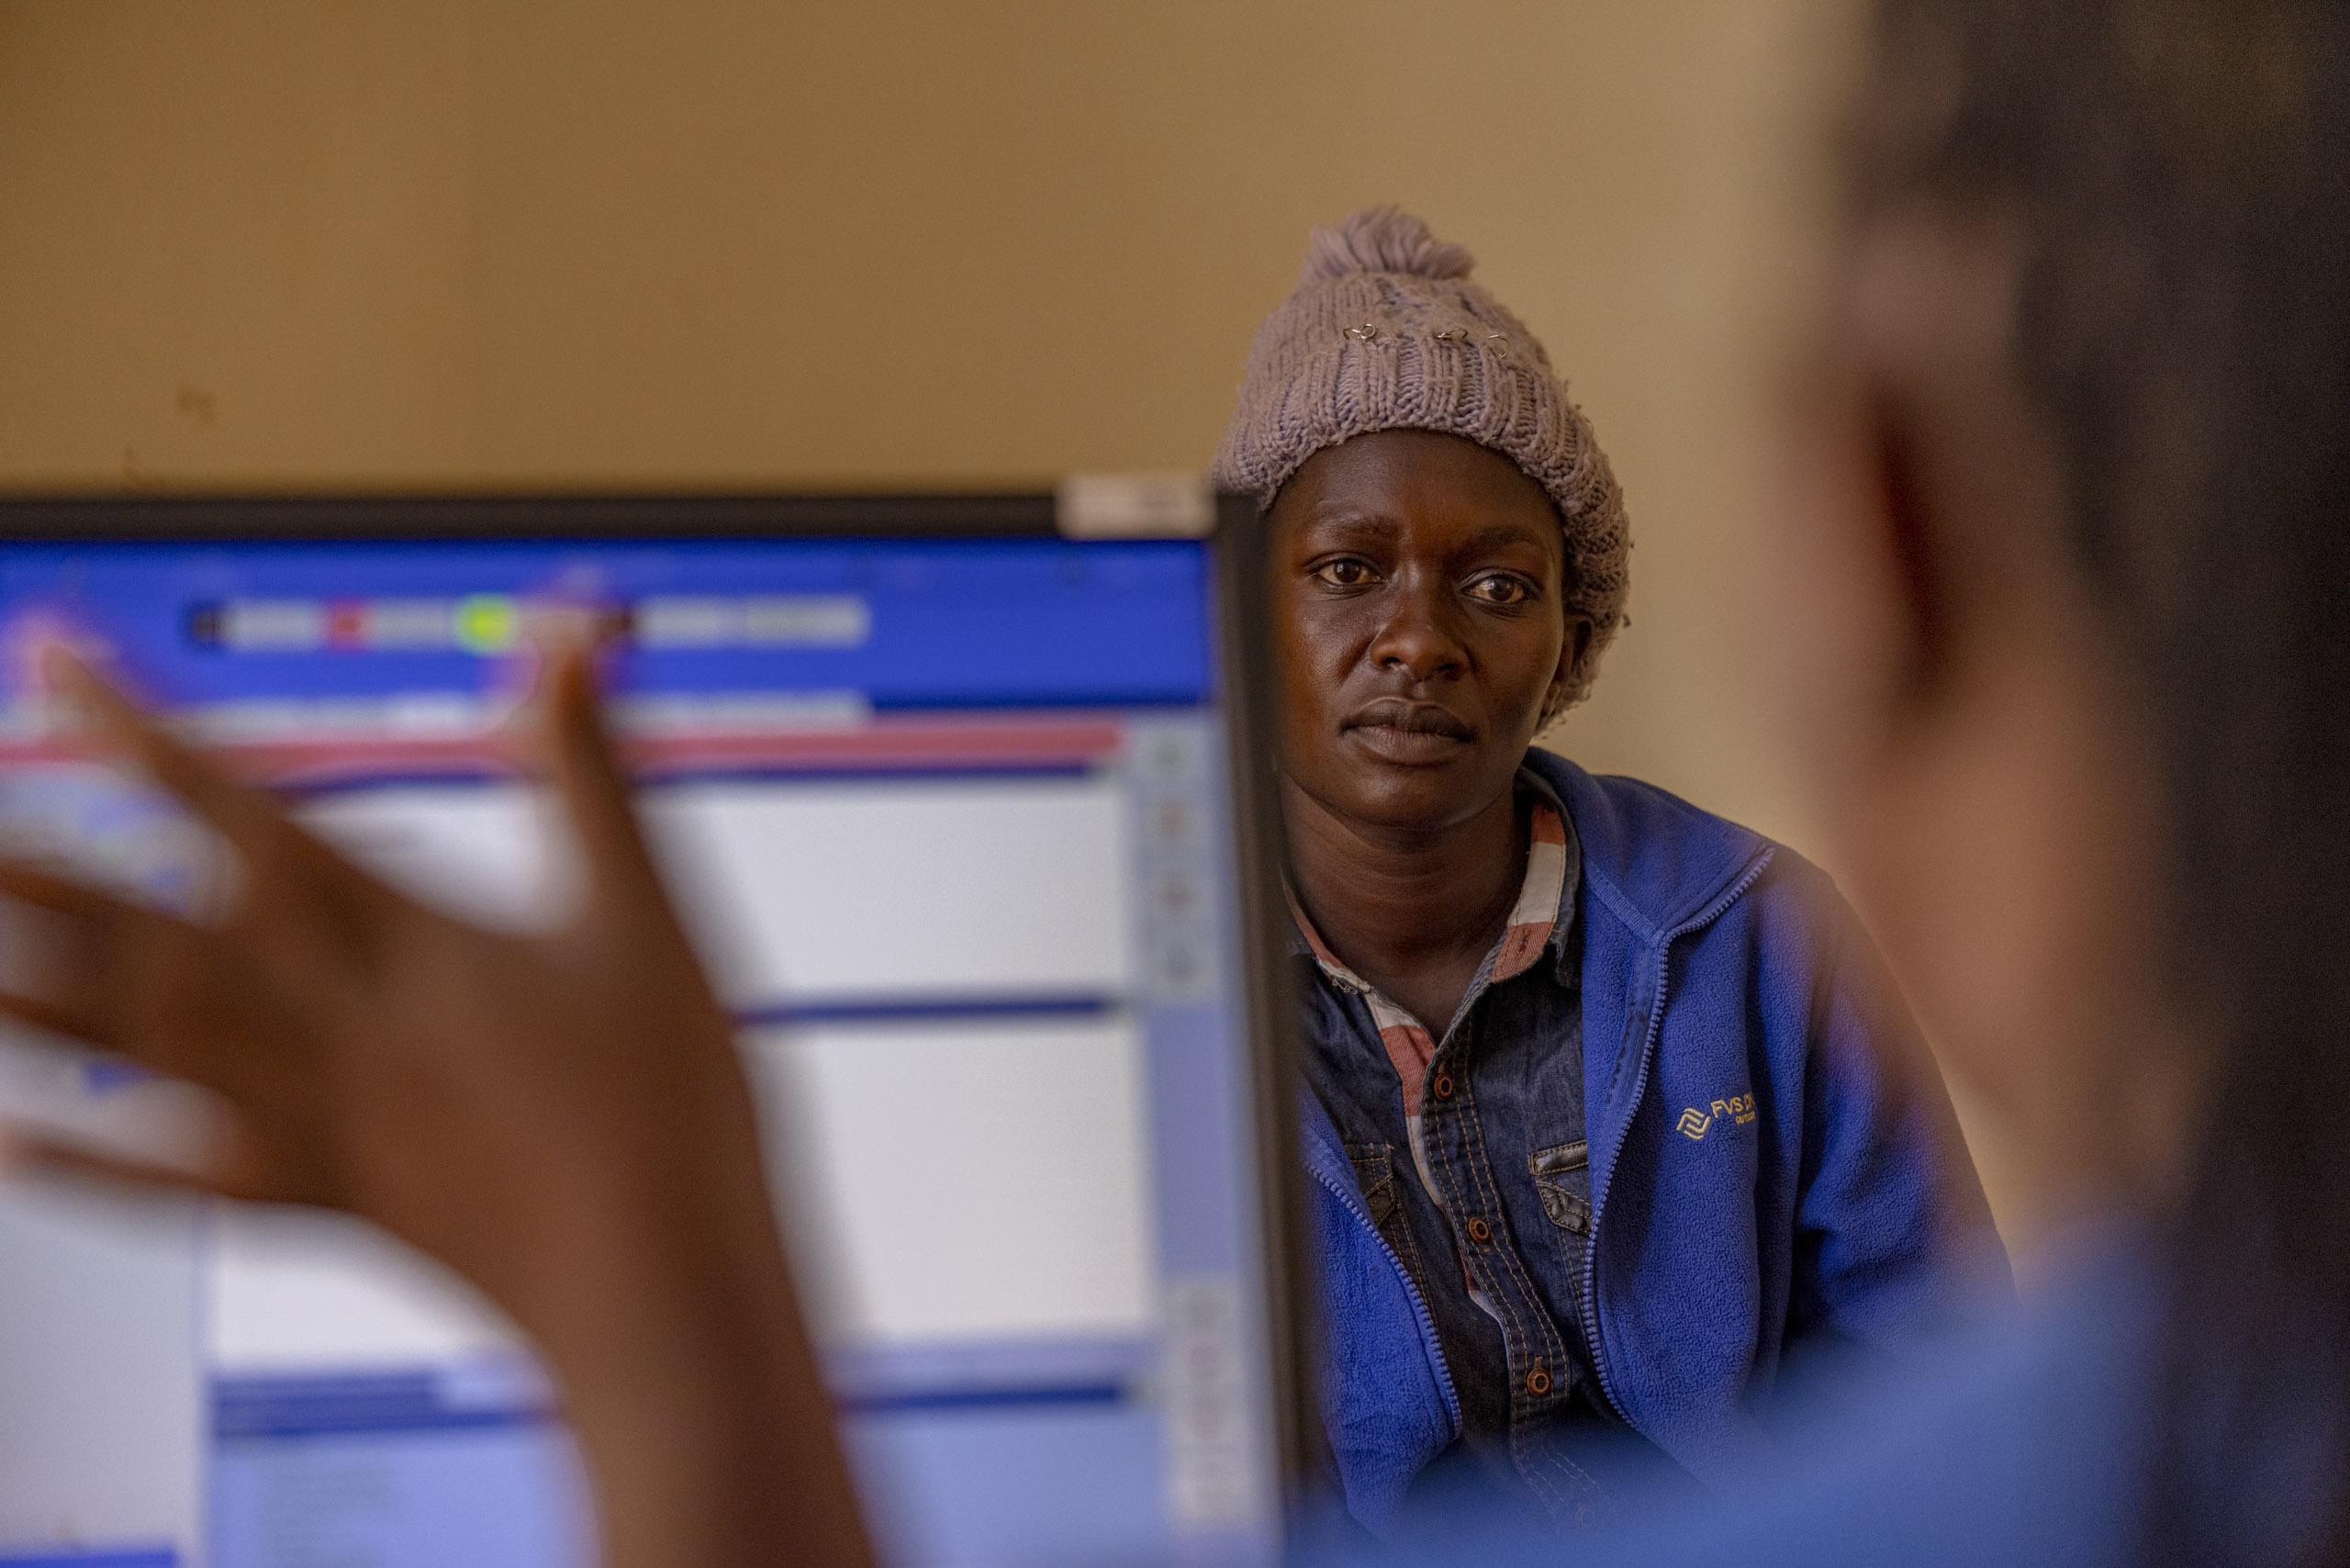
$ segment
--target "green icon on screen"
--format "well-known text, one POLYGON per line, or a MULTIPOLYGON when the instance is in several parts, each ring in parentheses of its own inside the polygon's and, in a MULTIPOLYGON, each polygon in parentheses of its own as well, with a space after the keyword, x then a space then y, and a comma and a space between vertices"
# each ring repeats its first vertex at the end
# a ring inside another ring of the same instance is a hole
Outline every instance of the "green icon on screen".
POLYGON ((459 601, 454 610, 454 635, 459 645, 469 652, 486 655, 506 652, 515 644, 520 623, 514 599, 505 595, 473 595, 459 601))

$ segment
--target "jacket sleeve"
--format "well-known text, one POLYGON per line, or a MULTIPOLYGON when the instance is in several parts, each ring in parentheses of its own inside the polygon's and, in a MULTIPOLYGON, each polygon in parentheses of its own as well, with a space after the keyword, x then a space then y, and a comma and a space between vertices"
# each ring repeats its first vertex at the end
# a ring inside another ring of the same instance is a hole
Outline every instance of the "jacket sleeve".
POLYGON ((1786 913, 1808 926, 1811 966, 1804 1066, 1804 1111, 1788 1306, 1787 1343, 1792 1350, 1818 1338, 1882 1345, 1914 1339, 1946 1327, 1969 1307, 2013 1290, 2008 1262, 1937 1068, 1872 942, 1825 875, 1807 866, 1781 890, 1800 906, 1786 913))

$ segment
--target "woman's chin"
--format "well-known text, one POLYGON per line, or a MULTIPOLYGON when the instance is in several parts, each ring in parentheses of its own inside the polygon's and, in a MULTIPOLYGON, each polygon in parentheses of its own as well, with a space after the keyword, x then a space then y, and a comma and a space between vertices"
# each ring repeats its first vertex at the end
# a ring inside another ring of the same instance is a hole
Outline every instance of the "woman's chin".
POLYGON ((1497 790, 1464 771, 1456 775, 1427 768, 1411 769, 1398 768, 1359 779, 1339 801, 1325 802, 1336 808, 1337 813, 1366 829, 1390 833, 1438 833, 1472 820, 1511 793, 1507 778, 1497 790))

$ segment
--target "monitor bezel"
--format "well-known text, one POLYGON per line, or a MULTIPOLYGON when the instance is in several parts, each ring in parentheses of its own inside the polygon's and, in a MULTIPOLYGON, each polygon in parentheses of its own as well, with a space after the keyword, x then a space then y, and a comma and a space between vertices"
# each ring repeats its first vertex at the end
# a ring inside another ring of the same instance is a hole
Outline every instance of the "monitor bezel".
POLYGON ((1059 536, 1057 497, 1046 492, 901 493, 624 494, 27 496, 0 497, 0 541, 21 543, 129 543, 315 540, 324 542, 448 541, 470 539, 610 541, 654 538, 1059 536))

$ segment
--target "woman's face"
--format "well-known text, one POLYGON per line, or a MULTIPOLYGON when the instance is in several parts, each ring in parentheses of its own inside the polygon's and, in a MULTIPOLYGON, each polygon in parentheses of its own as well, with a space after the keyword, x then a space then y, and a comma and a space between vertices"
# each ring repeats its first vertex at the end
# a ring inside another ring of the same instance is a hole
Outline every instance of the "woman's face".
POLYGON ((1398 430, 1359 436, 1314 454, 1282 489, 1270 510, 1276 632, 1283 683, 1282 763, 1290 783, 1338 817, 1367 826, 1435 831, 1467 820, 1508 792, 1524 753, 1588 636, 1583 624, 1571 644, 1561 607, 1565 554, 1559 519, 1545 491, 1508 459, 1461 437, 1398 430))

